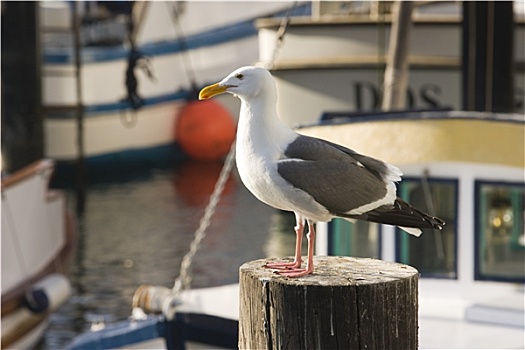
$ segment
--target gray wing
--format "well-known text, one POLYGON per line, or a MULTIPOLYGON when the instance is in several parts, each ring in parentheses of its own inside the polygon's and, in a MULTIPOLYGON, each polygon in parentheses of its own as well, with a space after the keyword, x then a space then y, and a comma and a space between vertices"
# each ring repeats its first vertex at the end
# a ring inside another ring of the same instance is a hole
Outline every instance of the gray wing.
POLYGON ((387 192, 386 179, 392 175, 388 165, 378 160, 358 154, 354 151, 339 145, 323 140, 301 135, 288 146, 284 153, 286 157, 278 162, 278 171, 281 176, 294 186, 308 193, 319 203, 326 207, 330 213, 344 213, 385 197, 387 192))
POLYGON ((286 148, 285 152, 285 156, 289 158, 294 158, 308 160, 320 160, 330 158, 348 161, 348 156, 355 161, 361 163, 366 169, 379 178, 386 181, 394 179, 396 181, 401 181, 399 169, 395 168, 380 160, 360 154, 348 148, 341 145, 317 138, 300 135, 297 139, 286 148))

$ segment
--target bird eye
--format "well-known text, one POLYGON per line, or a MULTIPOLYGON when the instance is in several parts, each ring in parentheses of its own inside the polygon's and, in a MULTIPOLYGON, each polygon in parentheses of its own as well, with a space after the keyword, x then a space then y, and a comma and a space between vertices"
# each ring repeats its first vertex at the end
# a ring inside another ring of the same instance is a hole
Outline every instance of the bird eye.
POLYGON ((239 72, 236 76, 236 78, 239 78, 237 79, 242 80, 244 77, 244 75, 240 73, 239 72))

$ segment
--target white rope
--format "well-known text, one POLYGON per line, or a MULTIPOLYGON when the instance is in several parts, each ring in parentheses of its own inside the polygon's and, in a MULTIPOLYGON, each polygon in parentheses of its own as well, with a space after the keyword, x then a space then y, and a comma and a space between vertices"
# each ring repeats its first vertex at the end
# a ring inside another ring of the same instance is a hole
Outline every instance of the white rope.
POLYGON ((185 290, 189 289, 192 280, 191 267, 193 259, 199 248, 202 240, 206 235, 206 231, 210 224, 213 215, 215 211, 226 182, 232 170, 235 158, 235 141, 232 145, 215 186, 214 190, 206 207, 203 216, 200 221, 199 226, 195 233, 194 238, 190 245, 190 249, 185 255, 182 260, 179 275, 176 279, 173 288, 174 294, 178 296, 185 290))

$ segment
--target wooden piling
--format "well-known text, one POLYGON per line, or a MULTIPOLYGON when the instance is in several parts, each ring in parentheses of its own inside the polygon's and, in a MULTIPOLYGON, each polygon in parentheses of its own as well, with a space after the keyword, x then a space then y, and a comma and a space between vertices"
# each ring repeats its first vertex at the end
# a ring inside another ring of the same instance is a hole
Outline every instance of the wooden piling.
POLYGON ((412 267, 401 264, 372 259, 344 257, 314 257, 315 270, 312 275, 299 278, 291 278, 283 277, 264 267, 265 263, 272 260, 257 260, 243 264, 240 268, 240 296, 239 349, 418 349, 418 271, 412 267))

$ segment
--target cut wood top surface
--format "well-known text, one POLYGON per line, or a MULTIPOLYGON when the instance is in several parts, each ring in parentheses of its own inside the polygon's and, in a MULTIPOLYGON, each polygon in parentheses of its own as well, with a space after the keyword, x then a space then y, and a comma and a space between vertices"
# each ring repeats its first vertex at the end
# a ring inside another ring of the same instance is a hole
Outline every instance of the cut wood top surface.
MULTIPOLYGON (((361 258, 330 256, 315 256, 314 261, 316 268, 313 274, 297 278, 289 278, 278 275, 274 270, 263 267, 266 263, 282 260, 276 258, 264 259, 251 261, 244 264, 240 267, 241 274, 249 274, 256 278, 273 282, 283 283, 289 285, 318 285, 325 286, 357 285, 381 283, 385 283, 412 277, 419 272, 416 269, 410 266, 398 263, 368 258, 361 258)), ((292 261, 294 257, 289 257, 284 259, 292 261)))

